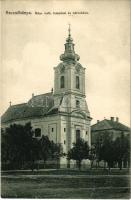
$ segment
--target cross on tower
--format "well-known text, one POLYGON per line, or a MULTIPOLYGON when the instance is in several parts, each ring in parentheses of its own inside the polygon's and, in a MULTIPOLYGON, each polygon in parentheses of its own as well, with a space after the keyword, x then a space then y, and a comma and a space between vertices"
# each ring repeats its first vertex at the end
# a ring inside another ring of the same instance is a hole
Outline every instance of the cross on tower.
POLYGON ((69 25, 68 31, 69 33, 69 37, 71 34, 70 35, 71 29, 71 27, 70 29, 71 25, 69 22, 68 26, 69 25))

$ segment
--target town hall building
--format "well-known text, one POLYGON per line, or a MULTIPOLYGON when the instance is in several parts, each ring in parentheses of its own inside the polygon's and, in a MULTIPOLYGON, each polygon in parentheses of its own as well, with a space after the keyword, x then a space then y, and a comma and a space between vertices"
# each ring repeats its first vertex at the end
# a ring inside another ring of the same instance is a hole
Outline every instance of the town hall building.
MULTIPOLYGON (((48 135, 49 139, 54 141, 56 143, 61 143, 63 148, 63 152, 67 153, 76 141, 80 137, 87 141, 89 145, 91 144, 90 125, 91 119, 86 100, 85 87, 85 69, 79 62, 80 56, 75 53, 73 40, 71 37, 70 28, 69 26, 68 35, 65 45, 65 49, 64 53, 60 55, 60 62, 54 69, 54 89, 50 92, 45 94, 37 95, 32 94, 32 98, 26 103, 14 105, 11 105, 3 115, 1 119, 3 129, 15 123, 24 125, 28 122, 30 122, 33 128, 35 137, 39 138, 43 135, 48 135)), ((67 161, 66 158, 61 158, 61 165, 66 165, 67 161)))

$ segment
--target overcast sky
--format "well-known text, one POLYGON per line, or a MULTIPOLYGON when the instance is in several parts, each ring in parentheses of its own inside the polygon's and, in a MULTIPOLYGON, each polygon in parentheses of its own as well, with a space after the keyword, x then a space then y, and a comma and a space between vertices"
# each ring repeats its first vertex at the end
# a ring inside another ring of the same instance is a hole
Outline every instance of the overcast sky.
POLYGON ((26 102, 30 99, 33 92, 35 95, 50 92, 54 82, 54 72, 53 68, 60 62, 59 57, 64 51, 64 45, 67 35, 68 23, 71 23, 71 33, 74 40, 76 53, 80 55, 80 62, 86 69, 86 97, 88 106, 93 119, 92 124, 96 122, 97 119, 101 120, 112 116, 120 118, 120 122, 130 125, 130 103, 129 99, 130 95, 130 57, 129 44, 130 37, 129 20, 130 16, 129 11, 130 5, 130 1, 122 0, 101 0, 93 1, 89 0, 55 1, 50 0, 46 1, 33 0, 25 1, 5 1, 2 2, 2 65, 1 72, 2 76, 1 81, 1 101, 2 99, 1 114, 9 107, 10 100, 14 104, 26 102), (78 11, 84 11, 90 14, 64 15, 34 15, 35 11, 43 12, 78 11), (13 15, 5 14, 6 11, 19 11, 32 11, 32 16, 20 15, 21 14, 13 15))

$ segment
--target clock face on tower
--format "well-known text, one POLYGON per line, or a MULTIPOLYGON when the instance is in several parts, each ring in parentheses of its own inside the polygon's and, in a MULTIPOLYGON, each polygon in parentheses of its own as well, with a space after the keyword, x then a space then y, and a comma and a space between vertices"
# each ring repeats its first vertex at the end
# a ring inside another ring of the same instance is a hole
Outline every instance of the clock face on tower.
POLYGON ((65 66, 63 65, 61 65, 60 69, 60 73, 64 73, 65 69, 65 66))
POLYGON ((75 67, 77 73, 79 73, 82 67, 80 63, 77 63, 75 67))

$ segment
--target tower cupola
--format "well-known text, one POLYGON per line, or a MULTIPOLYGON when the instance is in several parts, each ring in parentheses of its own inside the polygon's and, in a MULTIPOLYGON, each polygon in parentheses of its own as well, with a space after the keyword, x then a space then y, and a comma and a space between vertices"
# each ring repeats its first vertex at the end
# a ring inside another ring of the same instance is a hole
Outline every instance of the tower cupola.
POLYGON ((64 54, 61 54, 60 59, 61 60, 65 62, 72 61, 78 61, 80 58, 80 56, 76 54, 74 48, 75 44, 73 43, 73 39, 71 37, 71 32, 70 23, 69 25, 68 34, 68 38, 66 40, 65 46, 65 50, 64 54))

